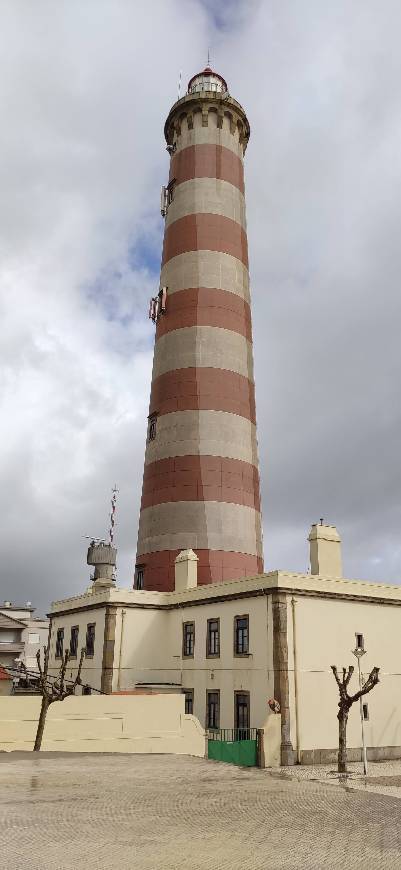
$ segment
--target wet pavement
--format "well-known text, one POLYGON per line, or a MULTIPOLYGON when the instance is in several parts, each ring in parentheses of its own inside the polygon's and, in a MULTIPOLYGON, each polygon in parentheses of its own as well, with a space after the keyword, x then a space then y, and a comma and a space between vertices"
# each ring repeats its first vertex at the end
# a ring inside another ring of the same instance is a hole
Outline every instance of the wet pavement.
POLYGON ((368 761, 368 775, 364 777, 362 762, 348 763, 348 775, 339 775, 334 765, 319 765, 315 766, 305 765, 280 768, 280 775, 289 778, 299 781, 312 780, 342 787, 346 785, 350 788, 373 792, 401 799, 401 760, 389 760, 385 761, 368 761))
POLYGON ((399 800, 392 797, 309 781, 300 781, 262 771, 181 756, 34 754, 0 753, 0 866, 12 870, 115 870, 145 870, 189 868, 196 870, 265 870, 269 868, 291 870, 330 870, 358 868, 401 868, 401 817, 399 800))

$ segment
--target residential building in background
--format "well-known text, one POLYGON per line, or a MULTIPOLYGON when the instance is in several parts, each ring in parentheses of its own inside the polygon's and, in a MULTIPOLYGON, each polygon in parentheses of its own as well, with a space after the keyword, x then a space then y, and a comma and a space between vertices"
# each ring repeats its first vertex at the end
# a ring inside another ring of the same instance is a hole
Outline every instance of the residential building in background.
POLYGON ((49 629, 49 619, 45 617, 34 617, 35 609, 29 601, 24 605, 17 605, 9 601, 5 601, 0 607, 0 665, 14 667, 23 662, 28 670, 37 671, 37 664, 36 655, 38 650, 47 645, 49 629))

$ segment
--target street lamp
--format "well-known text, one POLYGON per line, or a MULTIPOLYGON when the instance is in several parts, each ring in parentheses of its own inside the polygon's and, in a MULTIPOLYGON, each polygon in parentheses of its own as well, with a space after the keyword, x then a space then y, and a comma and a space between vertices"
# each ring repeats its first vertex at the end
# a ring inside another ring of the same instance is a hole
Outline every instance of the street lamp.
MULTIPOLYGON (((360 706, 361 732, 362 739, 363 759, 363 765, 364 775, 367 776, 367 757, 365 739, 364 725, 363 708, 362 695, 359 700, 360 706)), ((357 647, 352 652, 357 659, 358 663, 359 687, 360 691, 362 688, 362 682, 361 665, 360 661, 362 656, 367 652, 363 647, 357 647)))

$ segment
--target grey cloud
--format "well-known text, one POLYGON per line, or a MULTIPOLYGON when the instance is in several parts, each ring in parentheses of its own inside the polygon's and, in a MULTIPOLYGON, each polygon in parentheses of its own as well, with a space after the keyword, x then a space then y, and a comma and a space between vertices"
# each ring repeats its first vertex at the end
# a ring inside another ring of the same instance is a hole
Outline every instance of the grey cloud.
POLYGON ((267 567, 306 571, 308 527, 321 516, 338 525, 343 537, 346 575, 398 582, 401 574, 399 475, 400 383, 400 131, 401 127, 399 34, 401 22, 400 4, 300 2, 223 4, 224 20, 213 19, 210 4, 174 2, 152 3, 152 15, 143 4, 105 1, 93 3, 4 3, 1 43, 6 71, 0 85, 3 120, 0 228, 2 253, 0 307, 2 318, 0 408, 8 432, 0 451, 0 466, 7 507, 2 525, 3 597, 28 598, 46 610, 50 599, 76 592, 88 585, 84 536, 107 531, 109 493, 115 481, 120 485, 117 530, 120 583, 129 586, 133 574, 151 361, 152 332, 146 319, 146 301, 158 276, 140 257, 141 247, 158 252, 161 227, 158 217, 159 188, 168 170, 161 128, 175 96, 180 67, 184 81, 204 63, 206 46, 211 43, 213 65, 226 76, 232 93, 246 108, 253 130, 246 158, 247 207, 252 279, 258 418, 267 567))

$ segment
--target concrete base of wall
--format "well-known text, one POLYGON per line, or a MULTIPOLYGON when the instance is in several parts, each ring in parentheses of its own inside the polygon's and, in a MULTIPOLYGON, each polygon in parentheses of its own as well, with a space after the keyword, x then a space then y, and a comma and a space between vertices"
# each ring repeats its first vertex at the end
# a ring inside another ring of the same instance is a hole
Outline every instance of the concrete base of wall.
MULTIPOLYGON (((306 765, 331 764, 337 765, 338 755, 338 749, 313 749, 311 750, 301 750, 300 755, 300 763, 306 765)), ((401 746, 386 746, 382 747, 367 747, 367 754, 368 761, 381 761, 397 759, 401 759, 401 746)), ((349 762, 358 762, 362 761, 362 752, 361 748, 349 748, 347 751, 347 757, 349 762)))

